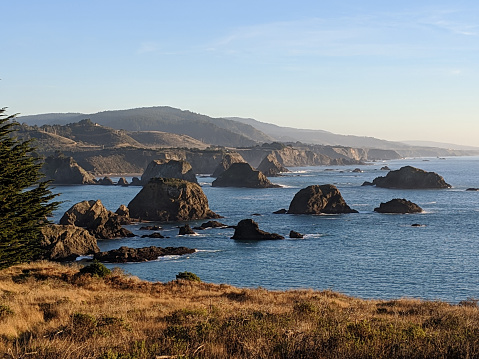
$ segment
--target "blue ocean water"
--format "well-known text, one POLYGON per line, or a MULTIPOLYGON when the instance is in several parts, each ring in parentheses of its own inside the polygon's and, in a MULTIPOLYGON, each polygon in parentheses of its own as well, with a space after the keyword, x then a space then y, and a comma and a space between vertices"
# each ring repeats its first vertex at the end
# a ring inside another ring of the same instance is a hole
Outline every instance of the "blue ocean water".
MULTIPOLYGON (((362 166, 330 166, 291 168, 292 172, 271 180, 284 187, 276 189, 211 188, 212 178, 199 175, 198 179, 209 201, 211 209, 224 217, 221 222, 232 226, 245 218, 253 218, 263 230, 282 234, 286 239, 274 241, 236 241, 231 239, 234 229, 208 229, 195 236, 178 236, 178 223, 161 224, 161 233, 170 238, 152 239, 138 237, 98 241, 102 250, 117 248, 123 245, 132 247, 157 246, 184 246, 199 249, 196 253, 187 256, 169 257, 150 262, 107 265, 120 267, 126 272, 146 280, 166 282, 174 279, 177 273, 185 271, 195 272, 205 282, 225 283, 241 287, 262 287, 270 289, 288 289, 299 288, 330 289, 358 297, 387 299, 404 297, 446 301, 456 303, 461 300, 479 297, 479 192, 464 191, 470 187, 479 187, 479 157, 449 157, 444 159, 436 158, 423 158, 378 162, 362 166), (360 213, 340 215, 280 215, 271 213, 288 205, 298 190, 312 184, 333 184, 338 187, 347 203, 360 213), (454 188, 443 190, 404 190, 361 187, 362 183, 387 174, 379 169, 387 164, 392 170, 408 165, 439 173, 454 188), (372 209, 393 198, 405 198, 416 203, 425 210, 420 214, 392 215, 375 213, 372 209), (290 229, 305 234, 303 239, 288 239, 290 229), (356 167, 361 167, 362 173, 351 172, 356 167), (411 227, 418 222, 422 227, 411 227)), ((122 204, 126 205, 139 191, 140 187, 74 186, 57 186, 54 191, 61 193, 60 200, 65 201, 55 214, 54 221, 58 221, 63 213, 74 204, 83 200, 100 199, 107 208, 114 211, 122 204)), ((138 235, 146 233, 139 230, 140 224, 126 226, 138 235)), ((192 227, 205 221, 190 221, 192 227)))

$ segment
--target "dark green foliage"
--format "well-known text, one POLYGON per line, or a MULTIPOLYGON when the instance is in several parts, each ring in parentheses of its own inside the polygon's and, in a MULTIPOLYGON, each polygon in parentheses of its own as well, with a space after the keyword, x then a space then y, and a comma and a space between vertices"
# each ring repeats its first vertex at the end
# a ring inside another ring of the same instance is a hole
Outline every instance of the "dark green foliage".
POLYGON ((201 282, 201 279, 195 274, 191 272, 185 271, 186 272, 181 272, 176 275, 176 279, 179 280, 183 280, 196 281, 201 282))
POLYGON ((93 263, 87 266, 80 269, 80 273, 85 274, 83 273, 88 273, 92 275, 93 276, 97 276, 101 278, 102 278, 110 274, 111 272, 105 265, 98 261, 94 261, 93 263))
POLYGON ((39 181, 42 176, 39 171, 43 163, 30 155, 33 150, 30 141, 20 141, 11 135, 17 125, 14 119, 15 115, 6 116, 4 107, 0 112, 0 269, 5 268, 18 263, 30 261, 40 254, 40 245, 41 227, 48 222, 47 218, 57 206, 58 202, 51 202, 54 197, 48 187, 49 181, 39 181))

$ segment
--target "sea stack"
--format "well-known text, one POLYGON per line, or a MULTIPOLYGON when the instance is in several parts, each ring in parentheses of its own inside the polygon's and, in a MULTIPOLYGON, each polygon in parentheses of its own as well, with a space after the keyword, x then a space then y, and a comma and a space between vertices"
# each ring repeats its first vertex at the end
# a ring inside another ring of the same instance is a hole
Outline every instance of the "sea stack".
POLYGON ((324 185, 312 185, 300 190, 294 197, 289 206, 288 214, 332 214, 353 213, 357 213, 357 211, 349 207, 346 203, 338 189, 333 185, 328 184, 324 185))

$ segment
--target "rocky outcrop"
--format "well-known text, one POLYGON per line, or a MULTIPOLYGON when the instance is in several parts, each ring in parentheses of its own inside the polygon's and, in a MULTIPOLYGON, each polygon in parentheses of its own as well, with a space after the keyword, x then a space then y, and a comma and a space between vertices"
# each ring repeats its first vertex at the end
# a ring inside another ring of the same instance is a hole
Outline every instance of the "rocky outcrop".
POLYGON ((137 177, 133 177, 131 182, 130 185, 133 186, 142 186, 141 180, 137 177))
POLYGON ((384 166, 380 168, 380 170, 389 171, 390 171, 390 168, 388 166, 384 166))
POLYGON ((121 226, 126 220, 117 214, 107 210, 103 205, 100 200, 91 200, 89 201, 84 201, 76 204, 67 211, 60 220, 60 224, 65 225, 73 225, 87 229, 95 238, 108 239, 134 236, 134 234, 121 226))
POLYGON ((265 176, 269 177, 273 177, 278 176, 283 172, 289 172, 289 170, 280 163, 279 162, 273 154, 269 154, 262 160, 260 164, 257 168, 257 170, 261 171, 265 176))
POLYGON ((224 224, 217 221, 207 221, 209 222, 202 223, 200 226, 194 227, 194 229, 199 230, 204 230, 207 228, 224 228, 228 227, 228 226, 224 224))
POLYGON ((260 188, 276 188, 280 186, 271 183, 262 172, 256 171, 247 163, 234 163, 211 183, 213 187, 237 187, 260 188))
POLYGON ((106 176, 101 179, 97 180, 97 182, 96 183, 100 185, 110 186, 114 185, 114 183, 112 179, 110 177, 106 176))
POLYGON ((118 180, 117 185, 124 186, 128 186, 129 184, 127 180, 123 177, 122 177, 118 180))
POLYGON ((44 259, 56 261, 66 261, 75 260, 77 256, 93 254, 99 252, 96 238, 89 233, 86 229, 70 225, 59 225, 51 224, 43 227, 41 231, 42 233, 41 246, 44 251, 43 256, 44 259))
POLYGON ((179 235, 194 235, 196 234, 192 228, 187 224, 183 225, 185 226, 180 226, 179 229, 179 235))
POLYGON ((131 217, 144 220, 159 221, 186 221, 196 219, 208 219, 219 218, 221 217, 209 209, 207 198, 199 185, 195 183, 179 179, 165 178, 153 178, 143 188, 128 205, 131 217))
POLYGON ((282 208, 284 209, 280 209, 278 210, 273 212, 273 214, 284 214, 288 213, 286 209, 282 208))
POLYGON ((257 223, 251 219, 244 219, 239 222, 236 227, 232 239, 241 240, 265 240, 284 239, 284 237, 276 233, 271 233, 260 230, 257 223))
POLYGON ((230 167, 233 163, 242 163, 246 162, 240 154, 236 152, 228 152, 230 153, 225 153, 222 158, 222 159, 214 171, 212 175, 212 177, 217 177, 230 167))
POLYGON ((416 204, 408 200, 404 199, 393 199, 385 203, 381 203, 379 207, 375 208, 374 211, 381 213, 394 213, 399 214, 414 213, 418 213, 422 212, 422 208, 416 204))
POLYGON ((58 157, 50 156, 46 158, 41 171, 45 174, 46 180, 52 180, 56 184, 95 184, 95 178, 81 167, 76 162, 72 157, 58 157))
POLYGON ((152 232, 154 233, 142 235, 141 238, 157 238, 161 239, 166 238, 159 232, 152 232))
POLYGON ((188 162, 180 160, 155 160, 150 162, 146 169, 141 177, 141 181, 143 185, 147 184, 151 178, 176 178, 195 183, 197 183, 196 177, 192 169, 192 167, 188 162))
POLYGON ((451 186, 439 175, 433 172, 429 172, 410 166, 406 166, 399 169, 400 170, 391 171, 384 177, 378 177, 373 180, 373 184, 378 187, 389 188, 412 189, 435 189, 450 188, 451 186))
POLYGON ((338 189, 333 185, 327 184, 325 185, 312 185, 300 190, 294 197, 290 204, 288 212, 290 214, 330 214, 353 213, 357 213, 357 211, 349 207, 346 203, 338 189))
POLYGON ((194 253, 197 250, 184 247, 168 247, 164 248, 152 246, 140 248, 131 248, 123 246, 118 249, 97 253, 94 256, 95 259, 102 262, 116 263, 137 262, 144 262, 158 259, 160 257, 170 255, 182 255, 194 253))
POLYGON ((289 236, 291 238, 298 239, 302 239, 304 237, 303 234, 300 233, 295 231, 291 230, 289 236))

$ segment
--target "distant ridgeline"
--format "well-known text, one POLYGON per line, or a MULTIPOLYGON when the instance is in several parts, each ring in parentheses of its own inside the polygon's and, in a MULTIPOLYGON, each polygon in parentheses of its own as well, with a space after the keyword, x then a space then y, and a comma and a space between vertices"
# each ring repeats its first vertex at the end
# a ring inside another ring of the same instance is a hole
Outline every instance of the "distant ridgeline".
POLYGON ((169 107, 154 107, 117 111, 107 111, 89 115, 81 114, 50 114, 19 117, 18 121, 22 123, 16 135, 24 139, 34 138, 38 154, 46 156, 58 153, 73 157, 84 169, 93 173, 141 173, 153 159, 173 159, 189 161, 196 173, 212 173, 223 157, 224 153, 237 152, 248 162, 256 168, 268 154, 273 154, 281 165, 288 167, 315 165, 339 165, 358 164, 363 161, 396 159, 406 156, 438 156, 479 154, 479 152, 451 150, 431 147, 414 147, 399 143, 386 141, 368 137, 336 135, 325 131, 313 130, 301 130, 276 126, 249 119, 234 119, 214 118, 169 107), (348 146, 347 143, 361 144, 361 146, 348 146))

